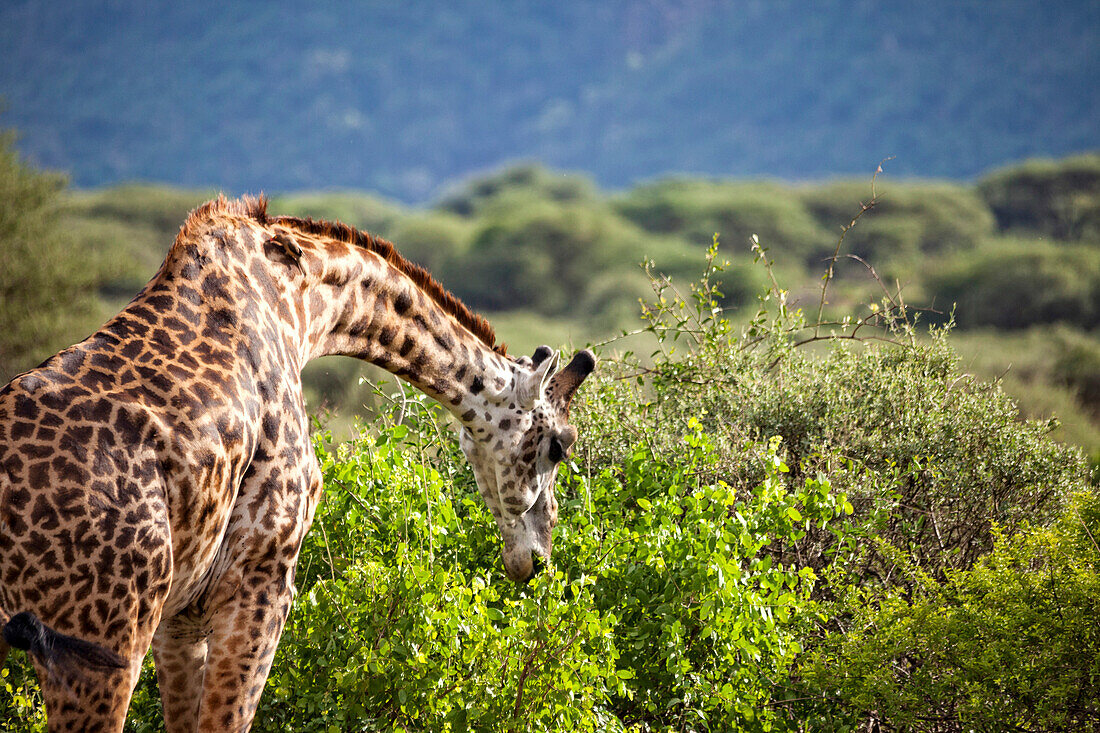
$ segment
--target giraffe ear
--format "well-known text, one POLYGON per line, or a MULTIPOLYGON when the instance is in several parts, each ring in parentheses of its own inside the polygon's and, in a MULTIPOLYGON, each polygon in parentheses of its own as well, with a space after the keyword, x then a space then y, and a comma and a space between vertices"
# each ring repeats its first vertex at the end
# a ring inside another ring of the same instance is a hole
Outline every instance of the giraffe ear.
POLYGON ((596 362, 594 354, 586 349, 576 353, 570 363, 554 376, 550 388, 550 399, 563 411, 568 414, 569 405, 576 391, 587 376, 594 370, 596 362))
POLYGON ((550 347, 546 345, 542 345, 536 349, 531 358, 533 365, 538 366, 546 359, 556 354, 555 351, 550 347))
POLYGON ((542 397, 558 362, 558 354, 552 350, 549 355, 542 358, 534 370, 522 372, 517 382, 516 395, 517 401, 522 409, 529 410, 533 408, 536 401, 542 397))

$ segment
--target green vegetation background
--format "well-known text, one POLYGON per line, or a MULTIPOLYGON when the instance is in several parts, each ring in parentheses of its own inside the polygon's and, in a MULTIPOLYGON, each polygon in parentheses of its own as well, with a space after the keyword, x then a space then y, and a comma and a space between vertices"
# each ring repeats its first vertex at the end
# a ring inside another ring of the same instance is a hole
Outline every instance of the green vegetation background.
MULTIPOLYGON (((406 256, 422 264, 467 303, 486 314, 515 353, 541 344, 594 343, 637 328, 638 303, 653 294, 642 261, 681 284, 693 278, 715 233, 732 267, 723 273, 722 304, 735 322, 746 320, 767 280, 753 264, 749 238, 755 234, 773 259, 794 304, 815 307, 819 284, 842 228, 872 195, 868 179, 793 185, 764 181, 666 179, 609 194, 582 176, 524 164, 473 179, 429 207, 411 208, 358 191, 274 195, 271 211, 339 220, 390 238, 406 256)), ((826 313, 858 313, 879 288, 867 265, 911 306, 931 308, 924 321, 942 323, 953 317, 958 329, 953 340, 966 369, 983 378, 999 378, 1028 418, 1059 420, 1055 437, 1100 453, 1100 155, 1086 155, 1055 161, 1030 161, 988 174, 973 185, 934 181, 895 181, 886 173, 877 179, 878 202, 845 239, 841 258, 826 313)), ((26 172, 5 140, 5 221, 16 222, 15 209, 33 209, 40 228, 6 233, 0 261, 4 275, 0 306, 6 332, 0 335, 0 377, 7 378, 86 334, 119 309, 154 273, 188 211, 216 193, 137 184, 93 190, 64 190, 62 180, 26 172)), ((339 432, 374 399, 358 378, 371 370, 351 360, 329 359, 313 364, 306 375, 311 406, 332 412, 339 432)), ((641 342, 626 340, 611 348, 645 350, 641 342)))
MULTIPOLYGON (((551 569, 525 587, 503 582, 497 536, 440 410, 416 393, 373 388, 352 360, 321 361, 308 371, 309 399, 326 416, 315 440, 327 491, 302 553, 295 606, 258 715, 257 730, 857 730, 1081 730, 1100 725, 1100 543, 1095 465, 1100 443, 1100 155, 1030 162, 992 173, 973 185, 875 180, 876 203, 846 235, 827 292, 822 280, 845 226, 872 197, 871 180, 791 186, 768 182, 666 180, 607 195, 582 177, 526 165, 472 180, 428 209, 410 209, 354 192, 277 196, 272 211, 337 219, 386 235, 494 323, 517 353, 541 343, 598 342, 603 361, 574 406, 583 441, 559 477, 562 512, 551 569)), ((84 335, 123 304, 153 273, 188 210, 212 194, 144 185, 77 192, 20 164, 6 139, 0 163, 1 372, 8 376, 84 335)), ((0 672, 0 716, 15 730, 42 729, 37 688, 20 656, 0 672)), ((129 729, 160 729, 156 685, 148 667, 135 695, 129 729)))

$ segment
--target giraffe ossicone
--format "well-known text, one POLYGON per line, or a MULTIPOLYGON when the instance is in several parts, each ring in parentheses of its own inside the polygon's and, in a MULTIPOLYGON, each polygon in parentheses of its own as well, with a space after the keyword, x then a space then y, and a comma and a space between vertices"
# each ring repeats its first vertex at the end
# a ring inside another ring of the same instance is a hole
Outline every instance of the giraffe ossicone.
POLYGON ((0 393, 0 661, 11 646, 31 651, 45 699, 50 730, 121 730, 144 654, 153 647, 167 731, 248 730, 292 601, 294 565, 321 492, 320 470, 311 450, 300 373, 308 359, 327 354, 350 355, 379 365, 440 401, 456 418, 461 445, 502 536, 504 569, 517 582, 531 575, 535 557, 549 557, 557 514, 554 477, 578 435, 568 421, 570 400, 596 364, 592 352, 580 351, 560 370, 555 351, 542 346, 530 357, 510 358, 487 324, 384 240, 336 223, 267 215, 264 198, 230 201, 221 197, 191 212, 157 274, 121 312, 92 336, 12 380, 0 393))

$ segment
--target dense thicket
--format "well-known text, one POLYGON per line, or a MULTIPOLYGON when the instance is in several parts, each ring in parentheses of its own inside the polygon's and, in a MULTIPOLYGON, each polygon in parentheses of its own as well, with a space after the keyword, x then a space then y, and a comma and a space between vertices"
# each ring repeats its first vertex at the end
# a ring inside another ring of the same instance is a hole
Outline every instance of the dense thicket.
POLYGON ((1072 324, 1087 330, 1096 329, 1100 324, 1100 248, 1093 245, 1001 240, 997 244, 968 253, 928 274, 926 287, 943 309, 953 306, 953 314, 960 327, 990 326, 1003 329, 1014 329, 1061 323, 1072 324))
POLYGON ((879 724, 886 730, 951 732, 976 730, 1093 731, 1100 723, 1100 636, 1096 622, 1100 591, 1100 499, 1094 491, 1075 495, 1052 526, 1032 526, 1015 535, 995 533, 995 548, 970 570, 951 572, 941 584, 905 562, 899 570, 906 578, 906 589, 845 586, 841 600, 832 607, 838 630, 822 636, 803 659, 793 685, 801 698, 791 706, 791 718, 809 729, 848 730, 879 724))
POLYGON ((995 215, 1001 229, 1013 231, 1019 230, 1065 241, 1096 241, 1100 236, 1100 206, 1097 202, 1100 195, 1100 156, 1082 155, 1058 161, 1036 160, 994 172, 981 181, 979 189, 995 215))
MULTIPOLYGON (((486 311, 512 349, 528 350, 542 341, 597 342, 634 325, 639 303, 653 292, 639 263, 645 259, 675 283, 687 283, 713 233, 721 234, 721 254, 734 264, 723 272, 720 302, 738 324, 748 319, 755 297, 769 285, 765 272, 752 266, 749 237, 755 233, 789 290, 789 302, 817 313, 819 284, 845 224, 873 197, 870 181, 796 185, 676 178, 605 196, 585 177, 522 164, 480 177, 452 190, 434 208, 415 210, 357 192, 300 193, 273 197, 271 211, 338 220, 385 235, 478 310, 486 311)), ((1100 240, 1078 215, 1069 240, 1056 238, 1068 230, 1054 219, 1100 206, 1094 178, 1100 156, 1086 155, 1059 161, 1033 161, 995 172, 975 185, 894 181, 882 173, 874 184, 874 205, 844 237, 824 313, 833 318, 855 315, 883 290, 868 268, 909 304, 935 309, 923 314, 924 322, 954 323, 962 329, 955 342, 962 359, 984 378, 998 376, 1027 416, 1061 419, 1057 437, 1081 444, 1100 457, 1100 411, 1093 367, 1100 305, 1100 240)), ((67 269, 64 278, 80 273, 100 296, 98 308, 77 302, 53 319, 70 336, 53 342, 54 348, 81 336, 127 301, 156 269, 187 212, 212 193, 135 185, 65 194, 53 220, 72 238, 69 254, 96 262, 67 269)), ((350 416, 375 402, 358 378, 369 372, 352 362, 324 360, 308 367, 306 383, 310 404, 350 416)), ((15 360, 7 373, 34 365, 30 352, 15 360)), ((41 267, 64 261, 38 258, 41 267)))
POLYGON ((0 131, 0 382, 4 382, 18 371, 28 368, 83 335, 83 331, 94 324, 88 313, 93 305, 94 264, 86 252, 57 222, 65 181, 62 176, 38 172, 24 163, 13 148, 14 134, 0 131))

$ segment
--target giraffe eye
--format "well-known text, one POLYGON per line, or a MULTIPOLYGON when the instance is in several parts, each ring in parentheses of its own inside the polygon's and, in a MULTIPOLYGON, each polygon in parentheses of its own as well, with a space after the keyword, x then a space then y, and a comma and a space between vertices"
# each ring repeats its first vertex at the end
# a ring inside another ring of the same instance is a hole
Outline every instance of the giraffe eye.
POLYGON ((552 463, 560 463, 565 457, 565 450, 557 436, 553 436, 550 440, 548 457, 552 463))

